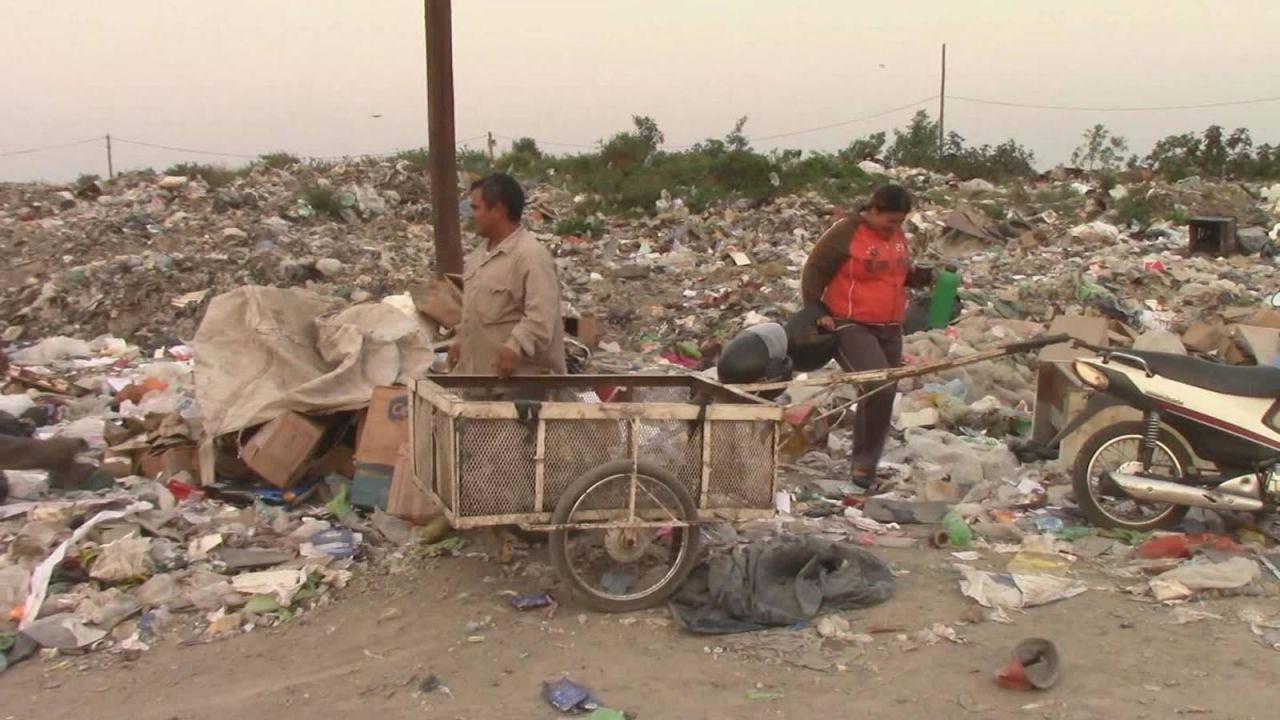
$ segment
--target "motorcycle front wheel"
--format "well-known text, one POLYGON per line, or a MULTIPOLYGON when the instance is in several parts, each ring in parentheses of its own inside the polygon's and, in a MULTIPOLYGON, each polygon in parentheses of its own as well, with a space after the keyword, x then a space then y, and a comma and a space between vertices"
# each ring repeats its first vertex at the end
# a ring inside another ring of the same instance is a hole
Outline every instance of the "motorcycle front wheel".
POLYGON ((1144 472, 1141 460, 1145 434, 1144 423, 1135 421, 1114 424, 1097 430, 1085 442, 1075 461, 1072 474, 1074 497, 1084 515, 1098 527, 1125 529, 1144 532, 1174 526, 1184 518, 1189 508, 1168 503, 1135 500, 1104 476, 1109 472, 1123 472, 1173 482, 1183 482, 1184 474, 1194 465, 1190 453, 1173 434, 1162 428, 1153 454, 1151 467, 1144 472))

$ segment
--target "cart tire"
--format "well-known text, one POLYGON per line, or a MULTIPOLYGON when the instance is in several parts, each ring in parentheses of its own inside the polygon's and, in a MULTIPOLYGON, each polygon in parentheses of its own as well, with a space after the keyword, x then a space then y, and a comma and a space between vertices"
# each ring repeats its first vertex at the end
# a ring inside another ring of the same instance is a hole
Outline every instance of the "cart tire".
MULTIPOLYGON (((683 527, 683 554, 669 577, 640 597, 622 599, 599 592, 582 582, 573 569, 568 554, 569 530, 555 530, 550 532, 549 543, 551 562, 559 576, 588 607, 605 613, 625 613, 647 609, 664 603, 675 593, 687 578, 697 563, 701 532, 697 525, 683 527)), ((601 465, 585 473, 570 485, 558 501, 552 517, 552 524, 568 523, 578 501, 594 487, 605 479, 632 472, 632 460, 620 460, 601 465)), ((671 473, 650 463, 640 462, 635 466, 637 474, 659 482, 669 490, 680 505, 681 521, 693 523, 697 521, 697 507, 693 498, 671 473)))

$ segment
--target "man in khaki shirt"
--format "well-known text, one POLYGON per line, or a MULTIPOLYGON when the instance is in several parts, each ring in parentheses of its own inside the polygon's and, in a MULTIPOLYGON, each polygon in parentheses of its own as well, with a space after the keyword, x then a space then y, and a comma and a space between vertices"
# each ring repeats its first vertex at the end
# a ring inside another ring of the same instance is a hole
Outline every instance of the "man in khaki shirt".
POLYGON ((453 373, 475 375, 495 374, 505 379, 513 375, 566 374, 563 323, 557 269, 553 257, 520 222, 524 205, 524 194, 518 182, 507 174, 492 174, 471 185, 470 206, 476 233, 486 241, 467 256, 464 270, 462 317, 457 341, 449 352, 453 373))

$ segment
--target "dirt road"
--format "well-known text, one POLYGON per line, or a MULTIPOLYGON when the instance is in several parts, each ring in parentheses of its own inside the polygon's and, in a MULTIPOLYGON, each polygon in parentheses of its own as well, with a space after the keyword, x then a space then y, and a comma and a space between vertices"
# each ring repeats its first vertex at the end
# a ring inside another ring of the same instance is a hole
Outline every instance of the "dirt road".
MULTIPOLYGON (((724 651, 731 639, 690 637, 670 625, 665 610, 620 617, 589 614, 569 601, 550 619, 511 610, 500 592, 546 590, 550 581, 542 562, 528 562, 506 569, 477 556, 447 559, 403 575, 371 578, 350 587, 340 603, 315 611, 285 627, 183 648, 169 639, 131 663, 104 655, 30 661, 0 676, 1 717, 25 720, 170 720, 298 718, 535 719, 559 716, 539 697, 543 679, 566 675, 593 688, 608 705, 646 719, 895 718, 1274 718, 1280 654, 1256 643, 1237 613, 1248 606, 1274 611, 1275 597, 1216 600, 1195 607, 1225 618, 1175 626, 1170 608, 1144 603, 1115 591, 1118 581, 1080 571, 1097 589, 1063 602, 1011 615, 1014 624, 963 624, 973 605, 960 595, 948 554, 927 550, 886 550, 881 554, 902 571, 895 600, 874 609, 846 614, 857 633, 874 626, 899 626, 908 634, 945 622, 965 640, 909 649, 892 632, 877 635, 872 646, 839 648, 850 659, 828 673, 724 651), (1056 641, 1065 662, 1063 682, 1049 692, 1021 693, 997 688, 991 675, 1017 641, 1032 635, 1056 641), (467 642, 464 625, 492 617, 482 642, 467 642), (418 693, 419 681, 431 673, 444 680, 449 692, 418 693)), ((1008 559, 986 553, 986 568, 1008 559)))

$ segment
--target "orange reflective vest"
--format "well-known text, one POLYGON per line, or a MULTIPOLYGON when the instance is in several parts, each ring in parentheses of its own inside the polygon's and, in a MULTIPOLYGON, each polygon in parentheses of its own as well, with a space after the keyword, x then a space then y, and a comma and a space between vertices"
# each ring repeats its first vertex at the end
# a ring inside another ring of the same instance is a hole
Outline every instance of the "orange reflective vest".
POLYGON ((848 256, 830 280, 822 298, 824 304, 833 317, 865 324, 900 324, 904 317, 907 300, 906 284, 911 265, 907 242, 903 233, 897 231, 891 239, 886 239, 865 224, 859 224, 849 240, 848 256))

